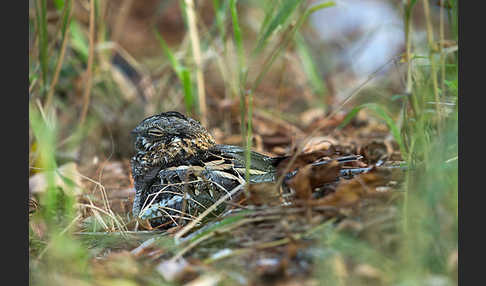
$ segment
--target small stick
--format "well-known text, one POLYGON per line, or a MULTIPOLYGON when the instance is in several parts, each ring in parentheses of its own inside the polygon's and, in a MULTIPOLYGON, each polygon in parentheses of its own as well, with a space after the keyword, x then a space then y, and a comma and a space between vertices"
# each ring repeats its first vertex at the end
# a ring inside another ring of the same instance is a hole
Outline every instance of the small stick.
MULTIPOLYGON (((54 89, 57 84, 62 65, 64 58, 67 45, 67 41, 69 33, 66 29, 61 46, 61 51, 55 68, 55 72, 49 90, 46 101, 45 108, 47 113, 49 112, 50 106, 51 105, 54 92, 54 89)), ((67 23, 71 22, 70 21, 73 9, 72 8, 72 3, 71 1, 68 8, 67 3, 65 3, 65 7, 70 10, 66 12, 70 14, 68 14, 68 18, 67 23)))

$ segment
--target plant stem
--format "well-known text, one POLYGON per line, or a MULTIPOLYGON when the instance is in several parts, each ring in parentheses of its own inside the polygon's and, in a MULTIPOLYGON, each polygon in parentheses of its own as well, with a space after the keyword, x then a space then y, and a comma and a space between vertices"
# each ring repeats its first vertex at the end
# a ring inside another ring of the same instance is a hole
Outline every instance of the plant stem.
POLYGON ((194 10, 194 4, 193 0, 185 0, 185 4, 189 29, 189 32, 192 46, 192 50, 196 67, 196 72, 198 92, 199 106, 200 111, 201 115, 200 120, 203 125, 207 126, 207 113, 205 93, 204 79, 202 71, 202 59, 201 55, 199 38, 196 23, 196 18, 194 10))
POLYGON ((82 125, 85 121, 89 105, 91 92, 92 80, 92 74, 94 54, 94 36, 95 30, 94 32, 95 24, 95 9, 94 0, 90 0, 90 6, 89 29, 89 50, 87 66, 86 75, 86 85, 84 90, 83 99, 83 107, 81 115, 79 125, 82 125))
POLYGON ((431 67, 431 73, 436 109, 438 118, 439 126, 439 133, 440 133, 442 118, 442 110, 440 102, 438 82, 436 69, 436 64, 434 58, 434 42, 432 25, 430 15, 429 0, 423 1, 423 5, 426 23, 427 37, 429 49, 429 59, 431 67))

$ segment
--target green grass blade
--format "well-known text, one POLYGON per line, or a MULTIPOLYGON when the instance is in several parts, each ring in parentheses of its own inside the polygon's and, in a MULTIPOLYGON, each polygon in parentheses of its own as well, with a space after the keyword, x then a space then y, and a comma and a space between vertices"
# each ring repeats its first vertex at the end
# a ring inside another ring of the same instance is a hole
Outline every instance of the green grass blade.
POLYGON ((306 45, 305 41, 301 35, 297 33, 296 37, 297 51, 301 60, 304 70, 315 93, 321 97, 320 103, 325 107, 325 103, 324 98, 326 90, 324 83, 316 65, 309 50, 306 45))
MULTIPOLYGON (((238 54, 238 88, 240 99, 241 133, 246 137, 245 144, 245 165, 246 169, 245 176, 246 181, 249 182, 250 175, 251 157, 252 133, 252 92, 247 93, 243 90, 246 84, 246 79, 247 71, 243 43, 238 18, 236 6, 236 0, 231 0, 230 6, 233 24, 233 32, 238 54), (247 100, 249 104, 245 104, 247 100)), ((245 187, 245 192, 248 190, 245 187)))
POLYGON ((334 6, 336 4, 332 1, 317 5, 306 10, 301 16, 298 20, 297 24, 287 28, 283 33, 281 41, 270 54, 268 58, 265 61, 261 70, 253 84, 252 90, 256 90, 264 76, 270 68, 275 60, 282 50, 284 50, 287 46, 294 38, 295 33, 298 31, 310 14, 321 9, 334 6))
POLYGON ((274 14, 277 10, 276 7, 280 5, 281 1, 276 0, 278 1, 263 1, 263 9, 265 17, 264 18, 259 30, 258 35, 262 35, 266 28, 267 28, 270 21, 274 15, 274 14))
POLYGON ((269 23, 267 27, 261 35, 253 52, 253 54, 259 53, 265 46, 267 41, 277 28, 282 26, 286 24, 288 20, 297 7, 303 0, 287 0, 281 5, 279 10, 269 23))
POLYGON ((236 6, 236 0, 231 0, 230 5, 231 12, 233 24, 233 29, 234 39, 236 43, 237 50, 240 75, 240 77, 243 72, 244 74, 245 64, 246 66, 245 60, 245 56, 244 51, 241 31, 239 23, 237 11, 236 6))
POLYGON ((41 73, 42 73, 41 77, 43 86, 42 92, 46 91, 45 90, 48 85, 47 81, 48 67, 48 63, 47 59, 48 53, 48 45, 47 22, 47 5, 46 0, 40 0, 40 8, 38 2, 39 1, 34 1, 36 16, 37 29, 38 33, 39 41, 39 60, 41 68, 41 73))
POLYGON ((71 44, 74 50, 79 53, 80 56, 82 60, 86 63, 88 59, 89 51, 89 46, 87 37, 84 35, 78 22, 73 19, 70 24, 71 42, 71 44))
POLYGON ((165 41, 157 30, 155 30, 155 34, 160 44, 172 67, 179 79, 182 81, 182 66, 176 58, 171 50, 168 46, 165 41))
POLYGON ((157 30, 155 30, 155 34, 162 48, 170 63, 172 68, 176 74, 180 81, 183 87, 184 93, 184 99, 186 111, 190 117, 193 113, 193 109, 195 104, 195 99, 193 93, 193 86, 190 71, 183 66, 177 59, 165 41, 157 30))
POLYGON ((245 114, 246 108, 244 93, 241 89, 242 83, 242 75, 245 64, 244 52, 241 33, 236 6, 236 0, 230 0, 230 7, 232 19, 233 27, 233 34, 234 40, 236 44, 238 57, 238 69, 239 73, 237 86, 238 92, 240 99, 240 115, 242 124, 241 125, 241 135, 246 134, 245 120, 246 116, 245 114))
POLYGON ((192 112, 194 107, 195 99, 193 95, 193 88, 190 71, 184 68, 181 72, 182 82, 184 90, 184 100, 186 108, 186 112, 187 111, 189 116, 190 116, 194 113, 192 112))
POLYGON ((219 0, 213 0, 213 4, 216 20, 216 25, 222 42, 224 42, 226 33, 225 19, 226 15, 225 12, 227 8, 227 1, 224 1, 222 5, 219 0))
POLYGON ((61 9, 64 9, 65 13, 64 11, 62 22, 62 37, 61 42, 63 41, 65 36, 66 36, 67 29, 69 22, 69 12, 71 8, 72 2, 72 0, 67 0, 69 1, 66 1, 66 7, 64 7, 65 5, 63 5, 61 9))
POLYGON ((46 121, 42 117, 39 111, 33 105, 29 105, 29 118, 30 126, 33 132, 36 141, 40 165, 40 167, 46 175, 47 186, 48 186, 44 202, 45 208, 43 213, 49 222, 54 222, 56 218, 56 211, 58 204, 58 191, 55 185, 54 171, 57 167, 55 159, 56 134, 54 128, 48 125, 46 121))

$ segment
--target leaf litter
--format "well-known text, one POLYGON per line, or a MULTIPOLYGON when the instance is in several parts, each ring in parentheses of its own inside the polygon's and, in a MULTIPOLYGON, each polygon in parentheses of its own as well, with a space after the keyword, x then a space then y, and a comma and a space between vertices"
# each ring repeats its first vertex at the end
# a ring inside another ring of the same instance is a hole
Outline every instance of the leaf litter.
MULTIPOLYGON (((296 174, 285 182, 293 194, 285 196, 285 191, 273 183, 250 184, 250 197, 238 196, 226 203, 227 209, 220 217, 197 224, 174 244, 168 242, 182 229, 176 228, 161 232, 133 219, 130 213, 134 192, 128 161, 106 161, 94 160, 91 164, 79 167, 80 176, 74 180, 88 192, 76 195, 82 216, 75 231, 89 243, 88 236, 116 237, 99 240, 95 245, 102 248, 95 257, 94 270, 105 278, 115 278, 122 271, 124 279, 132 279, 144 272, 156 271, 167 281, 179 284, 214 285, 223 280, 239 284, 272 284, 281 281, 309 281, 309 275, 314 272, 313 265, 317 258, 313 251, 321 239, 322 229, 332 227, 339 232, 357 234, 369 240, 382 240, 382 244, 392 246, 394 242, 393 232, 386 228, 393 228, 398 214, 392 202, 400 197, 398 189, 403 172, 400 168, 390 168, 389 158, 395 158, 397 145, 386 143, 386 133, 380 124, 373 126, 372 120, 364 124, 340 129, 312 138, 289 168, 289 158, 281 161, 277 169, 280 177, 285 169, 296 174), (359 154, 363 158, 340 164, 336 159, 348 154, 359 154), (367 169, 365 173, 344 175, 343 170, 358 168, 367 169), (387 237, 376 237, 373 233, 389 233, 387 237), (373 134, 371 141, 366 134, 373 134)), ((348 265, 341 260, 342 275, 349 275, 348 271, 354 271, 357 276, 370 280, 381 279, 380 269, 368 264, 348 265)), ((276 137, 261 136, 264 148, 288 148, 287 143, 296 139, 287 133, 287 140, 272 139, 286 134, 270 131, 272 125, 267 125, 265 132, 276 137)), ((38 182, 39 172, 31 179, 34 193, 40 192, 42 184, 38 182)), ((327 120, 333 127, 340 122, 327 120)), ((255 125, 266 124, 255 120, 255 125)), ((296 131, 298 127, 285 129, 296 131)), ((277 124, 274 128, 282 130, 277 124)))

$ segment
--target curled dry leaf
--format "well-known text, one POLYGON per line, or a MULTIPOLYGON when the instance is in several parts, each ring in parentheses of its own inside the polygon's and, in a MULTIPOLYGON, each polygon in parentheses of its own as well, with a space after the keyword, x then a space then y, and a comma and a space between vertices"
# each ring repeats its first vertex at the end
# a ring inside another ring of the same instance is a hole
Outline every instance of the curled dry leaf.
POLYGON ((313 204, 320 205, 325 205, 339 207, 345 207, 353 205, 359 201, 362 198, 369 195, 377 194, 376 187, 386 184, 385 176, 381 173, 375 172, 360 175, 348 181, 342 181, 338 186, 335 192, 325 197, 320 199, 313 202, 313 204))
POLYGON ((281 204, 281 195, 278 188, 277 189, 274 183, 260 183, 256 184, 250 184, 249 186, 250 196, 249 200, 251 204, 258 205, 266 205, 275 206, 281 204))
POLYGON ((340 172, 341 167, 339 163, 335 160, 327 164, 319 165, 316 166, 308 165, 300 169, 296 176, 289 180, 288 185, 294 189, 296 193, 296 197, 301 200, 306 200, 310 199, 312 195, 312 191, 316 188, 328 183, 336 181, 340 172))
POLYGON ((359 153, 364 156, 365 159, 369 162, 373 164, 380 160, 381 159, 382 160, 390 156, 391 156, 391 151, 390 153, 387 146, 383 141, 373 140, 362 147, 359 153))
POLYGON ((310 199, 312 194, 312 189, 310 181, 310 177, 312 166, 308 165, 300 169, 296 176, 291 179, 288 184, 289 186, 295 190, 296 195, 297 199, 306 201, 310 199))
POLYGON ((302 113, 300 116, 301 121, 304 126, 307 126, 312 123, 322 118, 324 118, 325 114, 325 112, 323 108, 312 108, 314 109, 310 109, 302 113))
POLYGON ((338 145, 338 144, 337 140, 331 137, 327 136, 322 136, 320 137, 315 137, 311 138, 308 142, 303 148, 303 153, 308 153, 318 151, 325 151, 330 149, 334 147, 332 146, 338 145))

